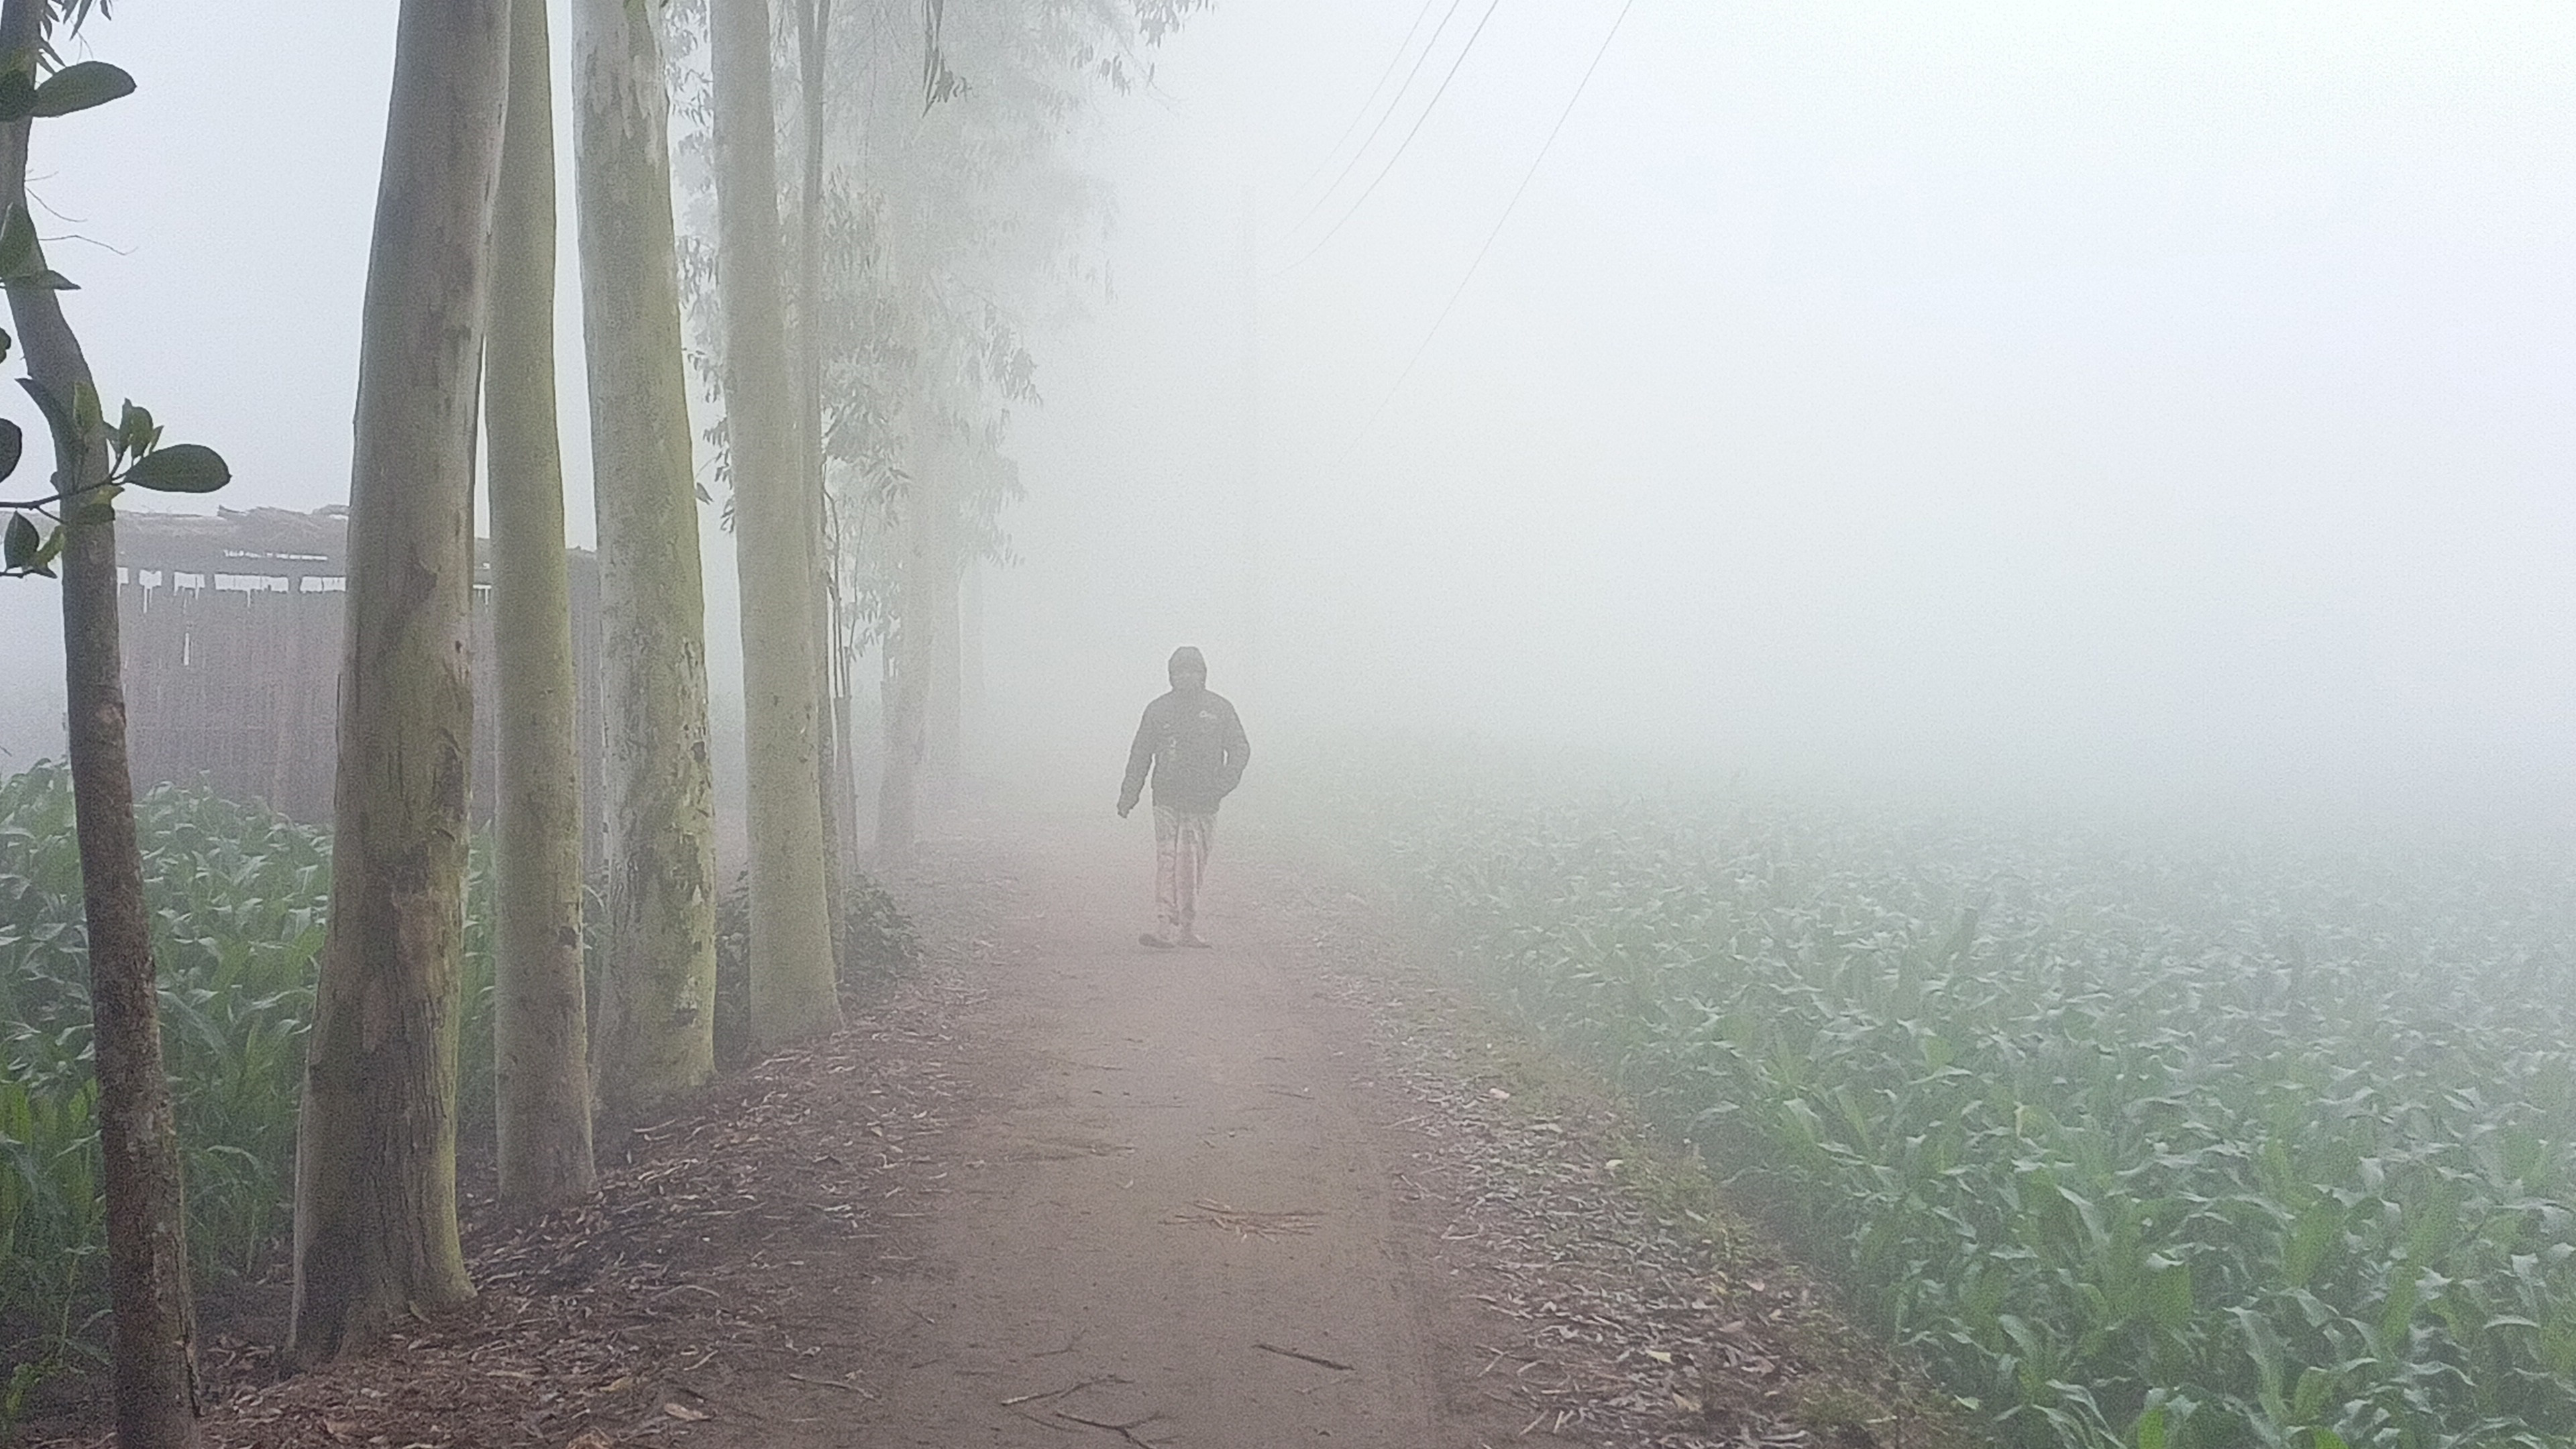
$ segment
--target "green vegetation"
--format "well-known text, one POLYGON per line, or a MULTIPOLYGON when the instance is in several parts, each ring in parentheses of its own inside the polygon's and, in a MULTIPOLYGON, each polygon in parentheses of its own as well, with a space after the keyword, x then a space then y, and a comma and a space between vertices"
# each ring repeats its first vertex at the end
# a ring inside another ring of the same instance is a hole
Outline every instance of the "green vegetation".
MULTIPOLYGON (((194 788, 160 787, 136 802, 160 978, 160 1010, 183 1147, 191 1247, 201 1277, 252 1269, 285 1229, 300 1080, 329 887, 328 834, 194 788)), ((90 1317, 102 1299, 104 1241, 78 862, 68 769, 50 762, 0 781, 0 1364, 17 1368, 20 1394, 46 1363, 100 1353, 106 1324, 90 1317)), ((492 1112, 491 852, 486 837, 474 845, 465 936, 459 1115, 469 1141, 488 1141, 492 1112)), ((916 955, 909 922, 881 890, 865 882, 853 896, 853 959, 843 977, 890 972, 916 955)))
MULTIPOLYGON (((844 926, 836 971, 840 989, 863 991, 882 986, 920 959, 920 947, 913 923, 882 885, 861 874, 844 891, 844 926)), ((751 1028, 750 905, 749 877, 745 872, 718 901, 716 944, 717 976, 716 1050, 718 1065, 729 1068, 744 1065, 759 1055, 751 1028)))
MULTIPOLYGON (((191 1148, 186 1161, 197 1252, 206 1265, 240 1261, 275 1230, 290 1145, 300 1037, 309 1010, 313 959, 320 946, 328 854, 322 835, 257 809, 166 787, 138 801, 139 822, 150 879, 165 1043, 191 1148)), ((0 1051, 0 1134, 9 1169, 0 1179, 0 1245, 25 1262, 78 1262, 94 1250, 96 1202, 85 1160, 93 1154, 88 1006, 80 949, 82 912, 68 770, 49 762, 0 783, 0 1051)), ((12 1294, 26 1280, 0 1274, 0 1294, 12 1294)))
MULTIPOLYGON (((201 1272, 243 1269, 282 1228, 300 1071, 328 879, 328 846, 319 831, 199 792, 163 787, 136 802, 160 981, 159 1010, 181 1129, 191 1248, 201 1272)), ((93 1352, 100 1331, 78 1315, 101 1291, 104 1244, 89 1000, 84 972, 82 902, 69 769, 48 762, 0 782, 0 1332, 0 1355, 19 1365, 47 1362, 67 1352, 93 1352)))
POLYGON ((1528 1018, 1559 1043, 1591 1054, 1792 1231, 2014 1446, 2564 1447, 2576 1433, 2576 941, 2564 861, 2160 854, 2088 840, 1709 805, 1568 804, 1434 787, 1399 801, 1378 824, 1403 882, 1528 1018))

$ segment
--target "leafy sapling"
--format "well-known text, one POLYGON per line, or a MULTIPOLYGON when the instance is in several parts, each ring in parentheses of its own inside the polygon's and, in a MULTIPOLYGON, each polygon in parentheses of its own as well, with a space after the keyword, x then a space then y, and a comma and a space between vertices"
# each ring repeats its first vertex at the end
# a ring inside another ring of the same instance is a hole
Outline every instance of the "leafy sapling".
MULTIPOLYGON (((32 378, 19 379, 48 421, 59 461, 53 490, 41 496, 0 502, 10 516, 0 539, 0 577, 53 574, 52 564, 63 546, 65 524, 112 520, 114 500, 124 487, 194 495, 216 491, 231 481, 228 465, 215 450, 198 444, 161 445, 161 429, 147 409, 127 400, 113 429, 106 428, 97 392, 84 382, 67 405, 32 378), (104 441, 110 452, 110 468, 93 484, 65 486, 64 480, 72 462, 87 456, 93 441, 104 441)), ((21 70, 0 71, 0 122, 17 114, 56 115, 112 100, 133 88, 122 72, 100 62, 82 62, 29 89, 21 70), (87 81, 67 98, 80 103, 48 110, 46 97, 67 75, 90 70, 115 72, 123 90, 100 78, 87 81)), ((72 290, 77 285, 47 266, 31 217, 24 206, 12 204, 0 222, 0 284, 72 290)), ((13 474, 24 452, 24 434, 16 423, 0 418, 0 479, 13 474)), ((0 361, 7 358, 13 341, 0 330, 0 361)))
MULTIPOLYGON (((109 468, 96 483, 65 487, 59 470, 51 494, 0 503, 11 514, 0 542, 0 576, 53 575, 52 564, 63 546, 65 525, 112 521, 114 501, 125 487, 182 494, 205 494, 224 488, 231 478, 227 463, 215 450, 200 444, 160 444, 162 430, 148 410, 128 399, 114 428, 106 428, 96 390, 82 383, 68 407, 32 378, 19 379, 47 419, 59 459, 67 462, 86 456, 94 442, 104 442, 109 452, 109 468)), ((23 431, 14 423, 0 418, 0 479, 12 474, 24 451, 23 431)), ((11 220, 24 216, 22 208, 12 208, 11 220)))
MULTIPOLYGON (((58 461, 52 491, 37 497, 0 501, 9 518, 0 528, 0 577, 55 576, 52 565, 64 547, 66 524, 111 521, 114 501, 124 487, 197 495, 218 490, 230 481, 229 467, 216 451, 198 444, 160 445, 161 430, 147 410, 127 400, 114 429, 106 428, 100 398, 85 382, 69 400, 58 398, 32 378, 21 378, 52 431, 58 461), (94 444, 104 441, 109 451, 109 467, 94 483, 71 483, 94 444)), ((135 80, 120 67, 94 59, 61 66, 40 78, 38 48, 29 48, 0 65, 0 124, 69 115, 120 99, 135 90, 135 80)), ((78 285, 48 265, 33 219, 24 205, 12 203, 0 220, 0 286, 74 290, 78 285)), ((24 434, 17 424, 0 418, 0 480, 12 476, 24 453, 24 434)), ((0 362, 8 359, 14 340, 0 330, 0 362)))

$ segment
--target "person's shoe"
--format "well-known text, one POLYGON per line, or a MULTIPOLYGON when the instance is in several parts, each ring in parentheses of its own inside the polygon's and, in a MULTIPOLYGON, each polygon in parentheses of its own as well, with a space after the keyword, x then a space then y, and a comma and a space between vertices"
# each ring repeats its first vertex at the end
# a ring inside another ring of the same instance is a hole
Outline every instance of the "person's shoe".
POLYGON ((1146 933, 1139 936, 1139 945, 1159 950, 1173 949, 1178 943, 1166 937, 1152 933, 1146 933))
POLYGON ((1200 937, 1194 931, 1181 936, 1178 944, 1183 947, 1201 949, 1212 949, 1212 943, 1200 937))

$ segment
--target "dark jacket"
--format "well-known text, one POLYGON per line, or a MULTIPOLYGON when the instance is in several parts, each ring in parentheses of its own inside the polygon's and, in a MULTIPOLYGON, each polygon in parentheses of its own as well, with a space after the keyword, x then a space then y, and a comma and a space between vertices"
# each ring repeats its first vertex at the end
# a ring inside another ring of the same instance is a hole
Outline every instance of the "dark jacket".
POLYGON ((1185 691, 1176 688, 1148 704, 1133 744, 1119 803, 1122 813, 1139 799, 1150 770, 1155 804, 1193 813, 1214 813, 1221 799, 1236 787, 1249 760, 1250 748, 1235 708, 1221 696, 1202 688, 1185 691))

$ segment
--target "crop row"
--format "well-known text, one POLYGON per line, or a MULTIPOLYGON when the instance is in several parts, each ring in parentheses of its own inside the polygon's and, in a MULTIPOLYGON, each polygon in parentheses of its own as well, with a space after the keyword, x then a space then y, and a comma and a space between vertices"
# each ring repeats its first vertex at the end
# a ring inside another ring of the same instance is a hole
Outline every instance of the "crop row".
MULTIPOLYGON (((285 1228, 304 1040, 328 912, 328 834, 197 789, 160 787, 136 803, 153 926, 163 1040, 177 1111, 193 1256, 201 1278, 255 1269, 285 1228)), ((0 779, 0 1440, 32 1382, 64 1356, 98 1354, 104 1240, 79 871, 68 772, 56 763, 0 779)), ((465 928, 458 1117, 466 1141, 487 1140, 492 1117, 492 966, 489 838, 473 842, 465 928)), ((919 953, 911 922, 882 888, 861 877, 846 894, 844 980, 879 979, 919 953)), ((746 997, 747 893, 738 883, 719 906, 718 1029, 736 1062, 749 1052, 737 1024, 746 997)))
POLYGON ((1625 1085, 1791 1222, 1811 1254, 1839 1263, 1886 1326, 2018 1445, 2465 1449, 2576 1443, 2576 989, 2564 865, 2496 856, 2363 857, 2350 851, 2148 850, 2099 838, 2015 834, 1741 807, 1557 804, 1445 786, 1400 797, 1379 824, 1402 882, 1543 1031, 1610 1064, 1625 1085))

